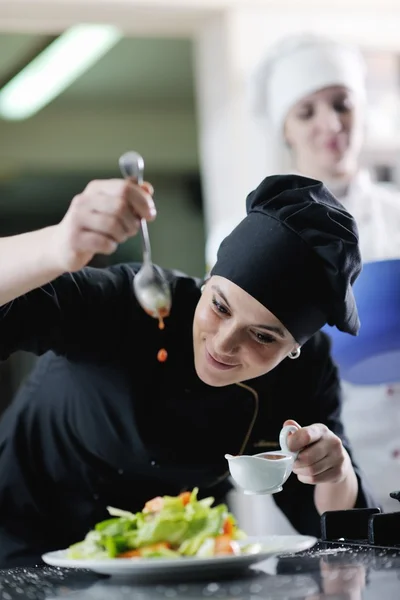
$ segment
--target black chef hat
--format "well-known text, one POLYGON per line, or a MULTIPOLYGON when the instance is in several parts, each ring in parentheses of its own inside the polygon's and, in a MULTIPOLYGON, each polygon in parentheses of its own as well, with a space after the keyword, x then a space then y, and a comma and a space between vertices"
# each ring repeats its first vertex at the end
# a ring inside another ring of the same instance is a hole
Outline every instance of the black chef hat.
POLYGON ((358 230, 353 218, 320 181, 296 175, 277 175, 268 177, 246 198, 247 216, 222 243, 219 249, 216 263, 210 274, 228 278, 255 298, 273 313, 289 331, 298 343, 302 344, 325 324, 334 325, 342 331, 357 335, 360 326, 352 285, 361 271, 361 261, 358 243, 358 230))

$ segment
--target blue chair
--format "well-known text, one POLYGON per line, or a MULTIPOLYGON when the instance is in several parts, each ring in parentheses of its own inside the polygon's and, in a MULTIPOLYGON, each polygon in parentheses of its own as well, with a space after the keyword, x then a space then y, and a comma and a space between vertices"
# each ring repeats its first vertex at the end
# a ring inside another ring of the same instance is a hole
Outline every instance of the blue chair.
POLYGON ((362 271, 354 286, 354 293, 358 308, 361 325, 359 335, 355 337, 339 331, 335 327, 326 326, 322 329, 332 338, 332 355, 340 370, 340 375, 343 380, 353 384, 364 385, 392 384, 400 382, 400 259, 365 263, 362 271))

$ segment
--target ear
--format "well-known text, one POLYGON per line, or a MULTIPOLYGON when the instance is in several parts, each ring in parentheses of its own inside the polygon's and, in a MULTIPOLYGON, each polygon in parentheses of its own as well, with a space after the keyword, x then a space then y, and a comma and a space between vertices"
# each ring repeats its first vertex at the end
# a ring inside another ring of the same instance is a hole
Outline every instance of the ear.
POLYGON ((202 284, 200 288, 201 293, 203 293, 204 290, 210 278, 208 275, 207 277, 205 277, 202 284))

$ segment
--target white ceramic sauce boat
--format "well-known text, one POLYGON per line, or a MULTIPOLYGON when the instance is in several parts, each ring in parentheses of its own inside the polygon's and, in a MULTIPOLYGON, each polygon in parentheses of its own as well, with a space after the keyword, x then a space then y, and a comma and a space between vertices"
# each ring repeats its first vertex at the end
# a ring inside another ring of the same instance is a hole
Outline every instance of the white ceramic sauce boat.
POLYGON ((252 456, 246 455, 234 456, 226 453, 225 458, 228 460, 230 473, 234 481, 241 490, 246 494, 273 494, 281 491, 284 484, 292 471, 294 461, 296 460, 297 454, 290 451, 287 444, 287 439, 290 434, 295 432, 298 428, 292 425, 289 425, 282 428, 279 439, 281 450, 260 453, 252 456))

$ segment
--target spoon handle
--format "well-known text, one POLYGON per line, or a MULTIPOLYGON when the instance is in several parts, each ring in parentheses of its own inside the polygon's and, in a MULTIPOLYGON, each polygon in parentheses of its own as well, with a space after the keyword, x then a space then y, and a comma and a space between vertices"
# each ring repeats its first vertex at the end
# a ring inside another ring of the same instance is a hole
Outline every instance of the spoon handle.
MULTIPOLYGON (((141 155, 133 151, 129 151, 122 155, 119 160, 119 164, 120 170, 124 178, 135 180, 140 186, 143 182, 144 161, 141 155)), ((151 249, 146 219, 141 218, 140 221, 140 225, 143 250, 143 264, 151 264, 151 249)))
POLYGON ((148 230, 147 223, 145 219, 141 219, 140 222, 141 233, 143 248, 143 264, 152 264, 151 255, 151 251, 148 230))

